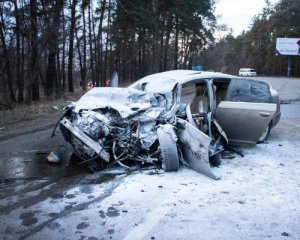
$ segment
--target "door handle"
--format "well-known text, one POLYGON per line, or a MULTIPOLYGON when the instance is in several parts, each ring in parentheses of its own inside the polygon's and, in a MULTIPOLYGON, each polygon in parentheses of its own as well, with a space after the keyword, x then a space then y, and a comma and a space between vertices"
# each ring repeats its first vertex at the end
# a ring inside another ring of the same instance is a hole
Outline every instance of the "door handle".
POLYGON ((265 117, 269 117, 270 115, 270 113, 266 112, 260 112, 260 114, 259 112, 260 116, 265 117))

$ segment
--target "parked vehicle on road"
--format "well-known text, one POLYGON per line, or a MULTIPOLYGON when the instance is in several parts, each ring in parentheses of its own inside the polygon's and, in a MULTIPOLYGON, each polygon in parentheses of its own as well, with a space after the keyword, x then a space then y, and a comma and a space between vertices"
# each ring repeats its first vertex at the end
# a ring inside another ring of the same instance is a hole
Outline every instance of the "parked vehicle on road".
POLYGON ((66 107, 66 111, 59 124, 64 137, 71 146, 75 154, 85 161, 116 162, 123 166, 126 159, 147 163, 161 163, 164 171, 173 171, 178 169, 180 161, 193 169, 213 178, 217 178, 210 167, 211 164, 215 165, 219 164, 221 152, 229 145, 254 145, 267 139, 271 129, 278 123, 281 114, 278 93, 266 83, 219 73, 187 70, 176 70, 146 76, 126 88, 112 87, 96 87, 90 90, 77 101, 66 107))
POLYGON ((241 68, 239 71, 239 76, 257 76, 257 74, 255 70, 251 68, 241 68))

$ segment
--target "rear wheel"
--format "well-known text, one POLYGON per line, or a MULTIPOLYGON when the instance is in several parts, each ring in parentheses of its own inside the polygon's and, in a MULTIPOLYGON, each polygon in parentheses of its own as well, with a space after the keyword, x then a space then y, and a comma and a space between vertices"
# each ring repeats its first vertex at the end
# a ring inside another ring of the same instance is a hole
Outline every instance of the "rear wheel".
POLYGON ((268 139, 270 133, 271 127, 271 122, 264 131, 258 140, 257 144, 258 143, 262 143, 268 139))
POLYGON ((162 158, 162 167, 166 172, 169 171, 177 171, 179 167, 179 159, 176 142, 175 142, 170 133, 168 133, 159 128, 158 127, 157 132, 158 138, 160 146, 162 158))

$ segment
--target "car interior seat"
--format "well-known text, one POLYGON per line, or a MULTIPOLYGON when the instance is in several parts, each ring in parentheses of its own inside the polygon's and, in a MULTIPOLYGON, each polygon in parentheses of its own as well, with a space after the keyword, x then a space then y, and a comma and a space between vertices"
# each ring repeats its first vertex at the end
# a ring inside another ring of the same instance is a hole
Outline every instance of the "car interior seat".
POLYGON ((193 100, 191 104, 191 111, 193 114, 206 113, 207 113, 208 107, 208 99, 207 90, 207 86, 202 84, 198 84, 197 86, 196 84, 196 93, 193 100))

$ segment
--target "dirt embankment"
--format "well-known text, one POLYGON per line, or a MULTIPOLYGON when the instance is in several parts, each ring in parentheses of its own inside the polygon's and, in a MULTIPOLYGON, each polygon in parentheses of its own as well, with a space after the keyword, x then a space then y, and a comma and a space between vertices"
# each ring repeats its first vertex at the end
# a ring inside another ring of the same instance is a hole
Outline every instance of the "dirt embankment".
POLYGON ((6 136, 8 135, 21 133, 30 131, 47 126, 55 125, 57 121, 61 115, 65 106, 66 106, 68 101, 77 101, 84 93, 81 89, 72 94, 67 94, 62 97, 58 99, 54 99, 50 100, 42 99, 29 105, 25 104, 16 105, 13 109, 7 110, 0 109, 0 137, 6 136))

